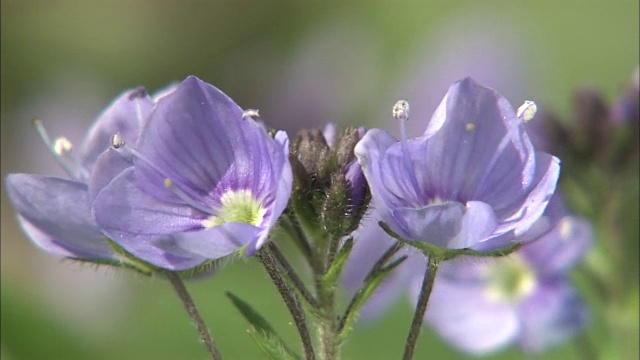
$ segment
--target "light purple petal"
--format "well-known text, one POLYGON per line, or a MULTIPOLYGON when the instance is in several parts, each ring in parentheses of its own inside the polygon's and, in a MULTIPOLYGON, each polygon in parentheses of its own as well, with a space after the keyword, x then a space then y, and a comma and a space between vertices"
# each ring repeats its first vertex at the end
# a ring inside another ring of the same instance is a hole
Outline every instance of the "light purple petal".
POLYGON ((255 241, 258 237, 261 229, 250 224, 235 222, 230 222, 208 229, 200 231, 186 232, 175 234, 176 243, 182 248, 192 253, 211 259, 216 259, 226 256, 255 241))
POLYGON ((393 210, 393 217, 395 220, 395 224, 388 224, 393 230, 393 225, 399 226, 399 235, 406 239, 410 240, 425 241, 445 248, 453 238, 460 232, 465 209, 464 205, 456 202, 448 202, 444 203, 431 205, 421 208, 399 208, 393 210))
POLYGON ((508 209, 504 209, 494 208, 501 219, 505 219, 496 232, 500 233, 513 230, 516 236, 520 235, 530 228, 533 224, 543 213, 548 203, 555 191, 560 171, 560 162, 557 158, 545 153, 538 152, 536 155, 536 162, 535 175, 530 192, 516 202, 508 209))
MULTIPOLYGON (((485 296, 483 286, 475 283, 451 283, 437 276, 427 309, 425 320, 439 335, 458 349, 474 354, 485 354, 499 349, 507 345, 518 336, 520 329, 519 321, 516 310, 508 304, 492 301, 485 296)), ((419 295, 422 278, 420 277, 414 283, 412 289, 414 305, 419 295)))
POLYGON ((161 98, 149 118, 138 141, 137 150, 144 158, 137 160, 135 166, 140 183, 144 185, 147 192, 168 201, 175 201, 175 194, 164 186, 164 180, 168 178, 189 195, 198 199, 205 199, 224 176, 233 164, 235 147, 239 147, 240 137, 239 123, 242 118, 242 109, 218 89, 194 77, 189 77, 179 85, 175 91, 161 98))
POLYGON ((462 221, 462 226, 459 232, 455 238, 447 244, 447 247, 453 249, 468 248, 486 239, 493 234, 499 223, 498 219, 492 208, 488 204, 478 201, 469 201, 466 205, 464 215, 462 221))
POLYGON ((177 244, 176 239, 173 235, 147 235, 123 234, 116 239, 118 244, 137 258, 145 261, 159 267, 174 271, 180 271, 190 269, 203 263, 207 259, 200 254, 195 254, 181 247, 177 244))
POLYGON ((133 146, 136 142, 141 129, 154 104, 152 99, 144 88, 140 88, 127 91, 114 100, 114 102, 107 108, 99 116, 85 138, 83 143, 79 149, 79 157, 83 166, 87 169, 91 169, 94 163, 100 154, 111 146, 111 137, 117 133, 121 135, 126 144, 133 146))
POLYGON ((335 146, 338 136, 338 132, 337 127, 335 123, 327 123, 323 129, 322 131, 323 135, 324 138, 328 146, 331 148, 335 146))
POLYGON ((111 259, 115 257, 104 236, 98 229, 91 217, 89 194, 86 184, 58 178, 23 174, 11 174, 6 179, 6 188, 10 199, 19 215, 19 219, 26 233, 36 245, 54 254, 71 257, 100 258, 111 259))
POLYGON ((99 156, 92 169, 89 181, 89 185, 90 199, 94 199, 102 189, 117 177, 121 173, 126 169, 133 166, 132 159, 127 159, 122 152, 112 148, 110 148, 99 156))
POLYGON ((588 221, 582 218, 574 216, 565 216, 559 220, 552 230, 522 248, 521 254, 544 275, 558 274, 568 270, 583 257, 592 244, 593 236, 591 226, 588 221))
POLYGON ((120 238, 141 235, 158 235, 186 231, 199 230, 203 228, 202 221, 208 216, 186 205, 160 201, 138 187, 133 167, 124 171, 100 192, 93 203, 94 216, 99 226, 116 242, 120 244, 120 238))
POLYGON ((539 351, 549 346, 564 342, 584 327, 588 320, 589 313, 585 304, 580 298, 578 294, 568 282, 561 280, 540 284, 536 292, 521 305, 519 311, 523 326, 519 341, 522 347, 528 351, 539 351))
POLYGON ((400 206, 407 206, 404 200, 393 194, 386 188, 386 183, 390 181, 394 181, 393 177, 403 175, 399 174, 394 174, 382 173, 380 167, 380 162, 381 158, 389 147, 398 142, 395 138, 387 132, 377 129, 372 129, 367 131, 360 141, 356 145, 354 151, 365 175, 374 200, 380 204, 380 212, 384 213, 387 209, 400 206))
POLYGON ((510 194, 522 192, 529 180, 527 169, 533 167, 533 148, 526 134, 521 120, 517 118, 513 109, 506 99, 493 90, 482 87, 469 78, 467 78, 452 85, 431 119, 424 136, 428 140, 423 153, 428 167, 422 170, 428 172, 428 176, 432 181, 431 187, 436 188, 443 199, 465 202, 471 200, 481 200, 495 206, 491 201, 491 192, 498 191, 510 194))

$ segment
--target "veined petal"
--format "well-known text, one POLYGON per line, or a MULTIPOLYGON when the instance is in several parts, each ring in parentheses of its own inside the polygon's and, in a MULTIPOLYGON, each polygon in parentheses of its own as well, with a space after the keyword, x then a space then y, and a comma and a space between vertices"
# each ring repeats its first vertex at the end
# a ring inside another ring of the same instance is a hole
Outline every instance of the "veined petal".
POLYGON ((130 167, 124 171, 99 192, 93 203, 94 216, 98 225, 116 242, 120 244, 120 239, 137 235, 159 235, 185 231, 190 231, 203 229, 202 221, 206 219, 207 215, 186 205, 161 201, 147 193, 138 186, 133 167, 130 167))
MULTIPOLYGON (((506 303, 494 302, 483 295, 484 288, 480 284, 468 283, 450 283, 444 279, 438 278, 435 282, 433 290, 430 297, 425 320, 439 335, 459 349, 474 354, 485 354, 499 349, 507 345, 519 335, 520 325, 516 309, 506 303)), ((417 303, 422 277, 418 277, 412 286, 414 303, 417 303)))
MULTIPOLYGON (((410 175, 406 173, 404 165, 397 165, 394 167, 402 169, 399 173, 397 171, 392 173, 384 172, 381 166, 382 158, 386 159, 385 154, 388 148, 398 142, 395 138, 387 132, 377 129, 372 129, 367 131, 360 141, 356 145, 354 151, 360 165, 369 185, 373 198, 380 204, 379 210, 382 214, 388 209, 406 205, 416 202, 415 196, 405 196, 404 190, 411 193, 413 189, 394 185, 393 190, 387 188, 388 184, 406 183, 410 180, 402 181, 398 181, 397 177, 406 177, 410 175)), ((392 161, 397 159, 392 158, 392 161)))
POLYGON ((530 191, 524 197, 518 198, 516 196, 517 201, 511 203, 514 204, 507 208, 493 208, 503 221, 497 230, 497 233, 502 233, 510 230, 514 231, 516 236, 523 234, 542 215, 547 205, 555 191, 560 169, 560 163, 559 159, 548 154, 540 152, 536 154, 536 160, 535 177, 530 191))
POLYGON ((48 251, 59 255, 71 257, 87 257, 111 259, 115 256, 104 236, 99 230, 91 217, 89 194, 86 184, 58 178, 23 174, 10 174, 6 179, 6 186, 9 197, 18 213, 22 227, 36 245, 48 251))
POLYGON ((398 234, 407 239, 425 241, 443 247, 448 247, 449 244, 461 230, 465 209, 464 205, 456 202, 448 202, 439 204, 430 205, 420 208, 402 208, 394 209, 392 212, 395 223, 387 224, 395 231, 394 225, 399 229, 398 234))
POLYGON ((442 198, 464 202, 471 200, 480 200, 491 203, 482 197, 483 193, 493 189, 497 183, 506 192, 522 189, 531 179, 526 178, 527 170, 533 166, 533 148, 526 134, 521 120, 517 118, 515 112, 506 99, 493 90, 480 86, 469 77, 452 85, 431 119, 423 137, 427 142, 424 153, 427 166, 428 176, 432 181, 431 186, 437 188, 442 198))
POLYGON ((112 104, 102 112, 88 132, 79 151, 79 157, 83 166, 87 169, 91 169, 100 154, 106 150, 111 146, 111 139, 113 135, 118 134, 122 137, 125 143, 133 146, 136 142, 141 129, 154 104, 154 103, 144 87, 132 90, 126 91, 114 100, 112 104))
POLYGON ((215 208, 217 197, 210 195, 219 183, 223 182, 228 186, 242 186, 238 174, 258 177, 264 173, 254 173, 254 165, 253 150, 258 146, 262 151, 254 156, 259 157, 265 153, 264 137, 269 137, 253 120, 242 118, 243 110, 232 100, 218 89, 194 77, 190 76, 179 85, 175 91, 161 98, 151 114, 137 145, 137 151, 145 158, 136 160, 135 166, 138 179, 148 192, 159 198, 169 201, 175 201, 175 194, 164 186, 165 179, 169 178, 185 193, 198 201, 215 208))
POLYGON ((175 234, 176 244, 182 248, 192 253, 211 259, 216 259, 226 256, 255 241, 258 237, 261 229, 255 226, 246 223, 234 222, 229 222, 212 228, 200 231, 186 232, 175 234))
POLYGON ((580 298, 575 289, 565 280, 552 280, 540 285, 538 290, 520 306, 519 311, 523 326, 519 341, 524 350, 531 351, 539 351, 547 347, 564 341, 575 334, 586 325, 589 315, 587 306, 580 298))
POLYGON ((110 148, 101 154, 93 166, 89 180, 89 185, 90 199, 94 199, 102 189, 117 177, 121 173, 126 169, 132 167, 133 165, 132 159, 125 158, 123 154, 112 148, 110 148))

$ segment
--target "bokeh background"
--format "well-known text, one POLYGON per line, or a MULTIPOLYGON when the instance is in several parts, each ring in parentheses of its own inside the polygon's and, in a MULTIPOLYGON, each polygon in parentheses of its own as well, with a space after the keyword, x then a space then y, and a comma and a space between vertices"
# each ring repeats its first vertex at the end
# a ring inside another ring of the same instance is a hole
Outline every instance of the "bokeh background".
MULTIPOLYGON (((219 87, 245 108, 258 108, 264 121, 291 134, 332 121, 342 124, 376 126, 398 131, 390 118, 390 108, 398 98, 408 98, 412 107, 411 133, 418 135, 450 84, 467 75, 505 95, 516 107, 525 100, 535 100, 540 107, 569 118, 573 91, 584 84, 595 87, 611 102, 622 92, 638 65, 639 1, 353 1, 179 1, 157 0, 108 1, 2 0, 1 9, 1 173, 18 172, 63 175, 31 125, 32 118, 40 116, 52 136, 64 135, 78 144, 91 121, 120 91, 141 85, 153 92, 193 74, 219 87)), ((205 359, 206 355, 188 318, 168 283, 123 271, 85 266, 53 257, 35 248, 18 228, 3 186, 1 209, 1 357, 6 360, 37 359, 205 359)), ((232 291, 266 314, 286 340, 297 341, 294 325, 263 269, 253 260, 232 263, 210 278, 188 284, 226 359, 260 359, 261 354, 246 332, 246 323, 226 298, 225 291, 232 291)), ((588 330, 595 348, 620 347, 622 358, 637 358, 638 298, 637 274, 625 280, 630 294, 625 307, 611 314, 594 289, 583 290, 596 314, 588 330), (601 340, 609 315, 622 317, 629 331, 615 343, 601 340)), ((346 359, 398 359, 411 318, 409 303, 405 298, 381 319, 359 329, 343 349, 346 359)), ((415 359, 466 358, 428 330, 422 333, 415 359)), ((637 177, 629 183, 630 200, 621 227, 623 237, 638 239, 637 177)), ((531 357, 549 359, 581 358, 574 342, 531 357)), ((520 358, 522 354, 515 347, 489 356, 493 359, 520 358)), ((637 271, 638 254, 635 246, 628 257, 637 271)))

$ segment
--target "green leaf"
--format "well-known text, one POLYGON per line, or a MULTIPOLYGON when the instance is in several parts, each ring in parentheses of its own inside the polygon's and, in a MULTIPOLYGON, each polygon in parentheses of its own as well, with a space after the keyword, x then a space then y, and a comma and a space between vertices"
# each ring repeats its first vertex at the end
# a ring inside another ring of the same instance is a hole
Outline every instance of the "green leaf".
POLYGON ((260 348, 270 359, 277 360, 302 360, 302 358, 288 347, 276 332, 267 320, 263 317, 246 302, 230 292, 225 293, 230 299, 234 305, 241 313, 250 324, 248 331, 250 335, 255 341, 260 348))
POLYGON ((364 280, 364 284, 354 296, 340 322, 339 326, 340 336, 343 341, 347 338, 348 334, 352 330, 361 308, 368 300, 385 278, 399 265, 406 260, 407 255, 403 255, 389 264, 378 269, 373 272, 364 280))
POLYGON ((340 249, 333 262, 325 275, 323 279, 323 288, 335 288, 339 277, 351 251, 353 246, 353 238, 348 238, 340 249))

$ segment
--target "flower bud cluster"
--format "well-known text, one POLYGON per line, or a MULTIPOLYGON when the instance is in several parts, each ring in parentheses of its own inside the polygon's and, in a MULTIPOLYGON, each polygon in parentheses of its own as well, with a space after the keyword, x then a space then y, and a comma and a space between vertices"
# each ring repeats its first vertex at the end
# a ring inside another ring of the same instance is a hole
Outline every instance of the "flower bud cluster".
POLYGON ((313 226, 334 237, 346 236, 356 229, 366 210, 370 197, 368 187, 361 169, 354 156, 353 149, 364 133, 363 129, 346 128, 338 134, 334 125, 330 124, 323 132, 318 129, 304 130, 299 133, 293 145, 290 159, 294 175, 294 182, 291 205, 294 212, 301 215, 303 221, 309 226, 313 226))

